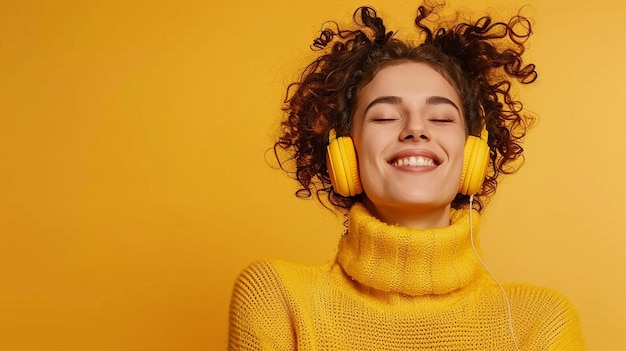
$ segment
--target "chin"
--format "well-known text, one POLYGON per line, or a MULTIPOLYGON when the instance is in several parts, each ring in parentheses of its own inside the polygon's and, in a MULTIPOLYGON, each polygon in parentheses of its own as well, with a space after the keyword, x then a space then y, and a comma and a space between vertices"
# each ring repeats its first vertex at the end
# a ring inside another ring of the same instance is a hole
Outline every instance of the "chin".
POLYGON ((380 199, 376 201, 369 201, 375 204, 384 204, 385 207, 396 208, 406 210, 414 210, 418 212, 425 211, 430 211, 440 209, 448 209, 454 198, 446 198, 427 196, 403 196, 394 198, 380 199))
POLYGON ((405 193, 398 196, 393 199, 389 198, 390 202, 395 202, 399 204, 411 207, 415 206, 422 207, 444 207, 450 205, 456 195, 456 193, 451 196, 441 196, 445 194, 438 193, 424 192, 415 192, 411 193, 405 193))
POLYGON ((400 208, 406 208, 407 210, 411 209, 417 212, 429 211, 440 210, 445 210, 450 208, 451 202, 443 201, 439 202, 433 201, 417 201, 408 201, 398 204, 400 208))

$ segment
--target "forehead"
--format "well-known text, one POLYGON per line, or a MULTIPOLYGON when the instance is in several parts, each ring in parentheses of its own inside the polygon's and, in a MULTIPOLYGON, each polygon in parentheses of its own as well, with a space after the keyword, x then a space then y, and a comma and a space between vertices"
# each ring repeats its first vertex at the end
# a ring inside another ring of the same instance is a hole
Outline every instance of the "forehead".
POLYGON ((441 96, 449 99, 461 106, 461 100, 457 91, 443 75, 426 63, 416 62, 404 62, 387 66, 378 71, 371 81, 362 87, 357 96, 357 106, 369 103, 372 100, 384 95, 397 96, 402 97, 407 99, 412 98, 427 98, 433 96, 441 96))

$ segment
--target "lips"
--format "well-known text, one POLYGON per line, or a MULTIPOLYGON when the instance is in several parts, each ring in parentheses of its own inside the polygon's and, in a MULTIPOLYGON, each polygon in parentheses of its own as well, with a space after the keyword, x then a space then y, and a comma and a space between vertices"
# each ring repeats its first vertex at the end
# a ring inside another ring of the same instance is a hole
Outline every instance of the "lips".
POLYGON ((441 162, 440 158, 435 154, 431 151, 427 150, 405 150, 393 155, 387 162, 391 165, 397 167, 407 166, 416 167, 431 167, 438 166, 441 162))

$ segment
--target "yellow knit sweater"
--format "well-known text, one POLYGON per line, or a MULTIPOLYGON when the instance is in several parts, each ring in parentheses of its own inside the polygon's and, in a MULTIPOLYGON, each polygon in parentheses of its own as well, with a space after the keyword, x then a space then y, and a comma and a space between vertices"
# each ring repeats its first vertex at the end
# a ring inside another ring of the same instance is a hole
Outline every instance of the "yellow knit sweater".
MULTIPOLYGON (((234 287, 231 303, 229 339, 229 350, 465 350, 514 350, 505 303, 499 288, 485 272, 472 251, 469 234, 469 211, 453 211, 450 227, 426 230, 409 229, 385 224, 372 217, 362 205, 356 203, 350 211, 348 233, 341 238, 336 260, 323 266, 309 266, 272 260, 257 262, 242 272, 234 287)), ((529 285, 512 284, 503 286, 511 304, 513 326, 520 350, 584 350, 577 312, 566 299, 554 291, 529 285)), ((474 233, 478 228, 479 215, 474 211, 474 233)))

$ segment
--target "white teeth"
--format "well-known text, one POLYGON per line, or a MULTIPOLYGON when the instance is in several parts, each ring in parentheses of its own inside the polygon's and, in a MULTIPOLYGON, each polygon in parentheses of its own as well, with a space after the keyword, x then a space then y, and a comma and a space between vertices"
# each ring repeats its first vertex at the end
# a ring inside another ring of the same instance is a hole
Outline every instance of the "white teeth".
POLYGON ((412 156, 408 157, 394 160, 391 164, 395 166, 435 166, 435 162, 431 159, 426 157, 420 156, 412 156))

